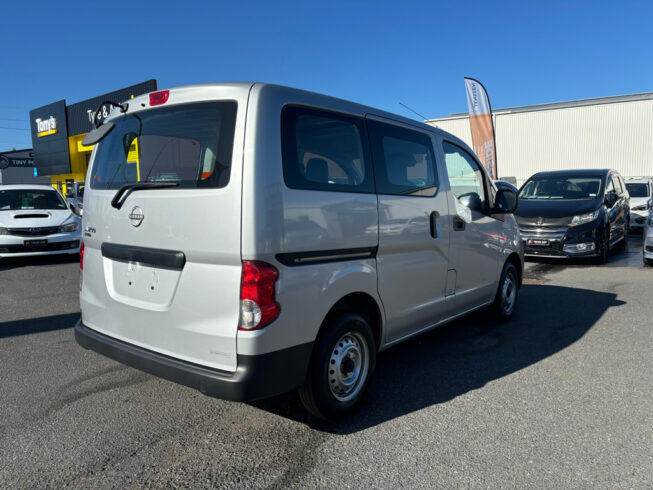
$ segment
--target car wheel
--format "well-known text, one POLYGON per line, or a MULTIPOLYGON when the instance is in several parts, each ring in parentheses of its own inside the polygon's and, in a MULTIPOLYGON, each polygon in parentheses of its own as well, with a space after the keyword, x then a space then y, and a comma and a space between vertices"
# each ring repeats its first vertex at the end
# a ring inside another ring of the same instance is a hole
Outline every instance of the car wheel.
POLYGON ((653 259, 648 259, 644 258, 643 261, 645 266, 653 266, 653 259))
POLYGON ((506 262, 503 268, 493 306, 494 311, 497 318, 502 321, 508 321, 513 315, 517 304, 519 288, 518 275, 516 267, 510 262, 506 262))
POLYGON ((300 399, 307 410, 312 414, 322 419, 331 420, 340 417, 353 409, 363 397, 374 369, 376 358, 376 346, 370 325, 364 318, 357 314, 350 313, 337 317, 327 325, 323 335, 319 339, 312 357, 306 382, 299 390, 300 399))
POLYGON ((604 234, 603 242, 601 248, 599 252, 600 254, 597 260, 598 264, 605 264, 608 260, 610 248, 609 245, 610 242, 609 237, 609 229, 607 224, 604 234))

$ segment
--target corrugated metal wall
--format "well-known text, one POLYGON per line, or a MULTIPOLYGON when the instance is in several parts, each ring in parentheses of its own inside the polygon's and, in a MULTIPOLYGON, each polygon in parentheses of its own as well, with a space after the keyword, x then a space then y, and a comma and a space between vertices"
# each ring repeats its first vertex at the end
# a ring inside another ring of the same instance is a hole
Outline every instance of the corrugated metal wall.
MULTIPOLYGON (((626 177, 648 175, 653 175, 653 100, 646 100, 533 111, 495 114, 496 142, 498 173, 500 177, 515 176, 519 185, 536 171, 582 168, 614 168, 626 177)), ((456 119, 431 121, 431 123, 459 137, 471 147, 471 133, 467 117, 456 119)))

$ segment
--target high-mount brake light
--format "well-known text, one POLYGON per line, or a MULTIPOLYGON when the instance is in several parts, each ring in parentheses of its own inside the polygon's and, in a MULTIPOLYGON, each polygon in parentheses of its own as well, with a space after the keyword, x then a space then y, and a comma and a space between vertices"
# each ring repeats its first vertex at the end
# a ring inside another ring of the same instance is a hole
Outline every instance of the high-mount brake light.
POLYGON ((154 92, 149 94, 149 100, 150 106, 153 106, 165 104, 168 100, 169 96, 169 90, 162 91, 154 92))
POLYGON ((275 293, 275 284, 280 275, 277 269, 271 265, 260 261, 242 261, 240 313, 239 329, 249 331, 263 328, 275 320, 280 314, 280 305, 276 302, 275 293))

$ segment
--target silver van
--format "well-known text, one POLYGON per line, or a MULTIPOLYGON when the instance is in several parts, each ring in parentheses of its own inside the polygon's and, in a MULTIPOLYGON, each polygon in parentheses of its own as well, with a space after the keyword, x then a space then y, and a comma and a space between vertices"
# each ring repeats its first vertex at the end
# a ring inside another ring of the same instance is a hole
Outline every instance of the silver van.
POLYGON ((512 189, 496 187, 468 147, 458 138, 428 125, 351 102, 291 88, 259 83, 221 83, 183 87, 151 93, 116 105, 109 118, 86 137, 84 144, 95 144, 86 181, 80 287, 81 319, 74 329, 78 343, 125 364, 224 399, 245 401, 268 397, 298 388, 305 407, 318 417, 333 418, 350 410, 362 398, 375 366, 377 352, 479 308, 490 307, 501 319, 509 319, 515 310, 523 270, 523 249, 513 214, 518 198, 512 189))

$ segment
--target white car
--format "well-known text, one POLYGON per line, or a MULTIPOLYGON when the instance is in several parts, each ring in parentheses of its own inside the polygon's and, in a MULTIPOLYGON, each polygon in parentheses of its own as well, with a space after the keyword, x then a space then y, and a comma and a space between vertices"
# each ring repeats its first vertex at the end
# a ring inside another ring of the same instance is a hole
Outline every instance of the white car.
POLYGON ((43 185, 0 185, 0 258, 56 254, 79 254, 81 238, 81 219, 73 213, 61 194, 51 186, 43 185))
POLYGON ((630 196, 630 229, 638 228, 645 228, 648 215, 647 202, 653 198, 653 179, 649 178, 643 178, 639 179, 630 179, 626 180, 626 187, 630 196))
POLYGON ((653 199, 648 201, 648 205, 649 215, 646 221, 643 231, 642 248, 643 258, 645 265, 653 266, 653 199))

